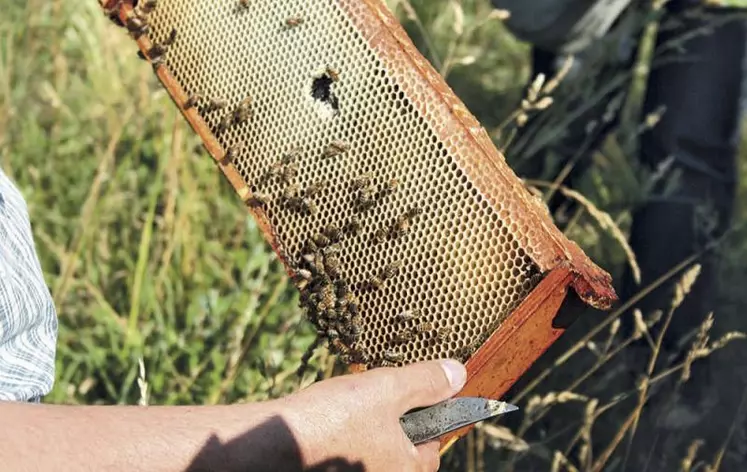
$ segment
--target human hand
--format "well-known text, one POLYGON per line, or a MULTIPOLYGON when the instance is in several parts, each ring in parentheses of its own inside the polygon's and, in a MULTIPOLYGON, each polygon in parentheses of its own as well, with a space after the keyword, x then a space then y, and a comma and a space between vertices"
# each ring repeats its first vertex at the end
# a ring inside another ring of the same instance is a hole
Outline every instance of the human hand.
POLYGON ((416 447, 409 441, 400 424, 399 417, 413 408, 429 406, 451 397, 464 387, 466 372, 462 364, 452 360, 443 360, 415 364, 400 368, 379 368, 368 372, 334 378, 321 382, 282 400, 282 416, 288 423, 299 444, 305 465, 312 467, 320 463, 336 460, 358 465, 367 472, 384 471, 436 471, 439 466, 439 442, 433 441, 416 447))

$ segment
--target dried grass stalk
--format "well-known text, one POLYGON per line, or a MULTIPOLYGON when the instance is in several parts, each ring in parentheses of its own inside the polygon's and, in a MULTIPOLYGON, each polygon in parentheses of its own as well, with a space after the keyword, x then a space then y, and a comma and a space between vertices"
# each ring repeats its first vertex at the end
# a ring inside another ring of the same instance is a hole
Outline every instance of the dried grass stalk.
POLYGON ((481 423, 476 426, 476 428, 484 433, 487 438, 489 438, 496 448, 500 448, 510 450, 516 452, 524 452, 529 450, 529 444, 523 439, 517 436, 508 428, 488 423, 481 423))
POLYGON ((533 180, 527 180, 528 184, 540 187, 548 187, 553 188, 568 198, 572 199, 579 203, 599 225, 605 231, 620 245, 625 254, 632 271, 632 275, 637 284, 641 282, 641 272, 635 255, 628 242, 627 238, 620 229, 609 214, 601 210, 589 200, 579 192, 564 186, 559 186, 553 183, 533 180))
POLYGON ((149 402, 149 385, 146 379, 146 372, 143 358, 140 358, 138 362, 139 366, 139 375, 137 380, 140 396, 138 403, 139 406, 148 406, 149 402))

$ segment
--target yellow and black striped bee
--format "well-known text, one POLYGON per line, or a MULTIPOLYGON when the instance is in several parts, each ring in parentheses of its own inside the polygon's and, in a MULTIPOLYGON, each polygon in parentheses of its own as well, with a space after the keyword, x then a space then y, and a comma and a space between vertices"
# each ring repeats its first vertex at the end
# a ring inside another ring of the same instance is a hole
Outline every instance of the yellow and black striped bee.
POLYGON ((331 158, 339 156, 349 151, 352 147, 347 142, 340 140, 334 140, 326 147, 323 153, 323 158, 331 158))
POLYGON ((340 78, 340 73, 338 69, 328 66, 327 65, 325 72, 333 82, 338 82, 340 78))
POLYGON ((311 215, 315 215, 318 213, 319 209, 317 204, 312 200, 308 198, 304 198, 302 201, 302 205, 306 212, 311 215))
POLYGON ((200 101, 204 100, 204 98, 201 94, 197 93, 190 95, 184 103, 183 107, 185 108, 183 109, 190 109, 194 107, 198 106, 200 101))
POLYGON ((290 17, 285 20, 285 24, 287 28, 293 28, 299 26, 305 22, 304 18, 298 15, 295 15, 290 17))
POLYGON ((422 322, 415 327, 415 331, 420 334, 426 333, 434 330, 434 326, 433 323, 429 322, 422 322))
POLYGON ((228 148, 223 159, 224 165, 229 163, 233 163, 243 149, 243 146, 237 144, 232 146, 228 148))
POLYGON ((253 192, 249 200, 250 204, 254 206, 264 206, 268 205, 271 201, 271 197, 267 194, 259 192, 253 192))
POLYGON ((351 185, 354 191, 360 190, 366 187, 370 186, 372 178, 371 173, 365 173, 353 179, 351 185))
POLYGON ((329 224, 324 228, 323 233, 326 236, 334 243, 339 242, 342 238, 342 232, 339 227, 333 224, 329 224))
POLYGON ((436 330, 436 339, 440 342, 442 342, 446 340, 451 336, 452 330, 448 327, 441 327, 436 330))
POLYGON ((407 322, 412 321, 420 317, 421 314, 420 310, 414 309, 412 310, 406 310, 402 312, 395 316, 395 321, 399 323, 407 322))
POLYGON ((141 0, 136 4, 135 12, 139 15, 148 15, 156 9, 158 3, 157 0, 141 0))
POLYGON ((392 179, 384 184, 381 188, 380 193, 382 197, 387 196, 392 194, 396 191, 399 186, 399 181, 396 179, 392 179))
POLYGON ((350 219, 345 225, 343 229, 345 233, 351 236, 355 236, 359 235, 362 229, 362 225, 360 220, 357 216, 353 215, 350 219))
POLYGON ((318 233, 313 238, 313 243, 319 248, 324 248, 330 245, 331 241, 324 234, 318 233))
POLYGON ((369 289, 374 290, 379 290, 383 288, 384 282, 382 279, 377 276, 373 276, 367 281, 367 285, 369 289))
POLYGON ((222 98, 214 97, 209 100, 207 109, 209 110, 207 111, 215 111, 223 109, 228 106, 228 101, 222 98))
POLYGON ((394 339, 394 343, 403 343, 411 341, 415 339, 415 333, 410 329, 403 329, 397 333, 394 339))
POLYGON ((401 216, 397 220, 390 230, 390 234, 392 238, 397 239, 401 238, 408 234, 411 228, 411 222, 409 218, 405 216, 401 216))
POLYGON ((312 198, 316 196, 322 192, 327 186, 327 182, 323 180, 319 180, 314 182, 307 187, 305 191, 305 196, 312 198))
POLYGON ((374 233, 372 238, 374 243, 376 244, 380 244, 386 241, 388 236, 388 234, 386 230, 379 228, 374 233))
POLYGON ((384 355, 384 360, 385 360, 392 363, 399 363, 403 361, 404 359, 404 354, 400 352, 397 352, 393 350, 386 350, 383 355, 384 355))
POLYGON ((386 266, 382 269, 380 277, 384 280, 391 279, 397 275, 402 266, 402 261, 397 261, 391 263, 386 266))
POLYGON ((236 123, 239 124, 243 123, 249 120, 252 116, 252 97, 247 97, 243 100, 242 100, 234 111, 233 118, 236 123))

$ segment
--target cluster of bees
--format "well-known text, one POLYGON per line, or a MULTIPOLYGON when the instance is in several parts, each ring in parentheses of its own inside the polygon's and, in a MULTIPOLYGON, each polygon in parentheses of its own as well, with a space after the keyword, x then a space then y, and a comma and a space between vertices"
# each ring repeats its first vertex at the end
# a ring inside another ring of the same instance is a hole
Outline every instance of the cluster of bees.
MULTIPOLYGON (((331 351, 346 363, 359 363, 376 366, 392 366, 404 361, 404 355, 397 346, 414 340, 420 335, 443 342, 452 334, 448 327, 436 328, 430 321, 421 321, 420 310, 405 310, 396 315, 393 321, 399 327, 391 343, 396 347, 385 350, 380 358, 374 359, 367 353, 355 347, 360 341, 363 320, 360 311, 360 302, 355 291, 381 291, 400 271, 402 263, 398 261, 389 264, 367 280, 352 288, 341 272, 340 245, 345 238, 360 236, 362 229, 360 215, 375 207, 377 203, 396 192, 401 183, 395 178, 376 186, 372 174, 363 174, 350 182, 354 214, 342 228, 329 225, 307 240, 293 265, 293 281, 301 293, 300 304, 309 319, 317 329, 317 338, 304 355, 298 373, 302 375, 315 349, 326 340, 331 351)), ((319 210, 315 200, 328 186, 326 181, 315 181, 303 189, 298 183, 299 165, 303 150, 296 148, 284 154, 279 161, 272 165, 261 181, 278 179, 284 187, 280 197, 283 208, 311 216, 316 215, 319 210)), ((251 96, 246 98, 230 111, 228 101, 218 97, 206 97, 199 93, 193 93, 182 103, 185 110, 202 106, 205 113, 224 112, 217 126, 217 133, 222 134, 232 127, 249 121, 253 116, 251 96)), ((415 219, 423 213, 420 208, 412 207, 393 222, 372 232, 372 241, 377 244, 402 238, 410 231, 415 219)), ((125 26, 136 40, 150 32, 148 17, 157 6, 157 0, 142 0, 128 13, 125 26)), ((152 44, 140 57, 151 62, 155 70, 162 65, 166 54, 177 38, 177 31, 173 29, 164 41, 152 44)), ((350 144, 341 140, 334 140, 326 146, 321 155, 322 159, 332 159, 350 152, 350 144)), ((257 191, 244 194, 246 204, 266 207, 274 200, 269 194, 257 191)), ((233 145, 226 150, 224 164, 235 161, 244 148, 240 145, 233 145)), ((303 24, 304 19, 298 15, 285 20, 285 28, 290 29, 303 24)), ((458 357, 468 358, 476 348, 476 343, 459 350, 458 357)), ((338 70, 327 67, 325 76, 337 83, 340 75, 338 70)), ((250 0, 239 0, 239 7, 248 7, 250 0)))

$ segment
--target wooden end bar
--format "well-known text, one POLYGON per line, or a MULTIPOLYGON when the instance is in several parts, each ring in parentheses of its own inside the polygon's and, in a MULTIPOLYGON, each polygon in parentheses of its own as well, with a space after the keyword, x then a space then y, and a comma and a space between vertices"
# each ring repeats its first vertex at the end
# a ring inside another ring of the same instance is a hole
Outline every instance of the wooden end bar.
MULTIPOLYGON (((476 396, 496 399, 500 399, 521 376, 563 332, 563 328, 553 326, 553 321, 567 295, 568 289, 575 277, 569 269, 561 266, 549 273, 511 315, 491 336, 466 363, 468 375, 467 383, 458 396, 476 396)), ((468 433, 471 427, 466 427, 441 438, 441 454, 445 452, 461 437, 468 433)))

